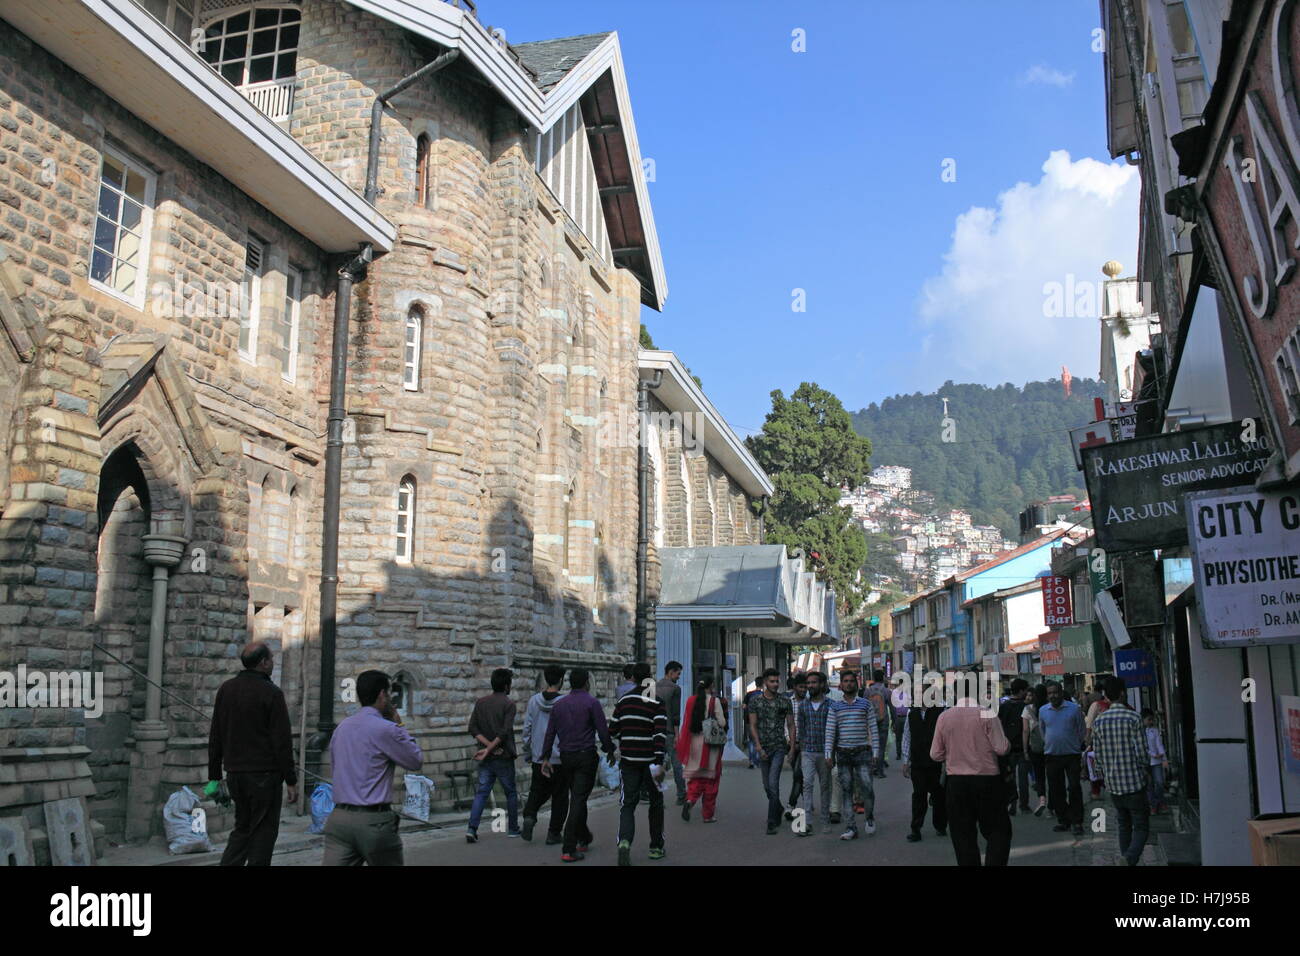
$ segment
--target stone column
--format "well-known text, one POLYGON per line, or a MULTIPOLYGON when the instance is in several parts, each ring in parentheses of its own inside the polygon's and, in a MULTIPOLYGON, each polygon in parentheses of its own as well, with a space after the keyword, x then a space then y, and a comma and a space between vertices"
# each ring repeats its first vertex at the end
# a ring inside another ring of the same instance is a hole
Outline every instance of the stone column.
POLYGON ((170 570, 178 565, 184 552, 186 538, 162 534, 150 534, 143 537, 145 561, 153 567, 152 600, 147 676, 145 719, 133 729, 134 746, 128 786, 128 803, 125 836, 128 841, 146 839, 161 826, 157 819, 161 798, 159 793, 168 729, 161 717, 163 659, 166 631, 167 594, 170 570))

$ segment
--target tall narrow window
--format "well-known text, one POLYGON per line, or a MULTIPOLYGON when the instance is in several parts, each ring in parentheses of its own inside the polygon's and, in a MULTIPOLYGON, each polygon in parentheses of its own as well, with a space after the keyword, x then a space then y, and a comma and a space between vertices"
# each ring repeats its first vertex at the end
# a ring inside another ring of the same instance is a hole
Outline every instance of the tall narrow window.
POLYGON ((412 306, 408 312, 405 328, 403 380, 403 385, 406 390, 415 391, 419 388, 420 365, 423 324, 423 310, 418 306, 412 306))
POLYGON ((263 268, 264 248, 262 241, 250 233, 246 248, 245 267, 241 287, 239 344, 238 348, 240 357, 250 362, 256 362, 256 355, 260 309, 260 282, 263 268))
POLYGON ((283 322, 282 329, 284 355, 281 361, 282 378, 286 381, 292 383, 296 381, 300 328, 300 313, 302 273, 291 265, 286 272, 286 280, 283 322))
POLYGON ((413 560, 414 527, 416 492, 414 479, 408 475, 400 482, 397 496, 395 558, 399 563, 408 564, 413 560))
POLYGON ((121 155, 105 150, 102 156, 99 194, 90 275, 93 284, 139 307, 143 306, 147 276, 148 236, 155 181, 154 175, 121 155))
POLYGON ((432 142, 427 134, 421 134, 417 139, 416 188, 416 201, 419 206, 429 208, 430 147, 432 142))

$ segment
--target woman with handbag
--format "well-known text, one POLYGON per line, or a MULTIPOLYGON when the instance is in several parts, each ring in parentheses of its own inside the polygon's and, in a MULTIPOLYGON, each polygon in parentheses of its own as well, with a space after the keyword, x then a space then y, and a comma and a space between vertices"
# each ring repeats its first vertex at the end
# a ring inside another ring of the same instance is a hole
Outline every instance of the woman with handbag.
POLYGON ((689 716, 684 733, 679 734, 677 742, 677 755, 682 765, 687 785, 686 801, 682 809, 682 819, 689 822, 691 809, 697 801, 703 799, 703 818, 706 823, 715 822, 716 801, 722 768, 722 759, 727 737, 726 713, 721 701, 713 692, 713 676, 705 674, 698 683, 694 695, 687 700, 685 711, 689 716))

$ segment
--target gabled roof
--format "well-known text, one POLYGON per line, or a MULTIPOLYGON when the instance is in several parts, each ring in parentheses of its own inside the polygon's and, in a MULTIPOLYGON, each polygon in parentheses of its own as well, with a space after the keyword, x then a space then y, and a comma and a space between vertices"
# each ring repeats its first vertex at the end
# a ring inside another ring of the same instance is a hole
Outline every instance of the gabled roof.
POLYGON ((1039 549, 1057 540, 1065 534, 1065 529, 1058 529, 1009 551, 1002 552, 997 558, 976 566, 947 579, 941 587, 945 588, 955 583, 963 582, 972 577, 976 576, 1014 559, 1039 549))
POLYGON ((606 32, 541 41, 513 45, 514 50, 526 67, 537 75, 536 84, 542 91, 549 91, 611 34, 606 32))
POLYGON ((352 5, 445 48, 457 50, 537 133, 545 133, 576 103, 581 102, 615 262, 635 274, 642 286, 642 302, 658 311, 668 295, 663 264, 650 204, 617 32, 595 34, 509 46, 492 36, 474 15, 449 3, 426 0, 350 0, 352 5))

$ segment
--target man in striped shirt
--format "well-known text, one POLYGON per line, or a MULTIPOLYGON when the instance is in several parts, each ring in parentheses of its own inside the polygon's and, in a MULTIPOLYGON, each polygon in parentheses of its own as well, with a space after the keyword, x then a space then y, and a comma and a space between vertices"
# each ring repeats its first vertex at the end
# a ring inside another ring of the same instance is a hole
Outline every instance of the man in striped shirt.
POLYGON ((1149 806, 1146 795, 1150 760, 1145 730, 1141 716, 1124 702, 1126 687, 1122 678, 1111 676, 1104 681, 1104 692, 1110 706, 1096 717, 1091 731, 1093 747, 1117 814, 1119 848, 1129 866, 1138 865, 1149 833, 1149 806))
POLYGON ((618 851, 619 866, 630 865, 631 846, 635 831, 635 811, 644 788, 649 797, 650 860, 664 859, 664 803, 659 784, 663 777, 663 763, 666 749, 667 715, 665 703, 655 697, 655 686, 649 665, 643 662, 633 665, 633 688, 616 702, 609 729, 611 737, 618 741, 621 760, 622 789, 618 851))
POLYGON ((856 670, 842 670, 839 677, 843 700, 830 702, 831 709, 826 724, 824 756, 839 775, 843 816, 849 821, 841 840, 857 839, 858 831, 852 805, 853 783, 857 780, 865 808, 865 827, 868 837, 876 832, 874 817, 874 795, 872 775, 873 754, 880 748, 878 721, 875 709, 865 700, 858 696, 858 678, 856 670))

